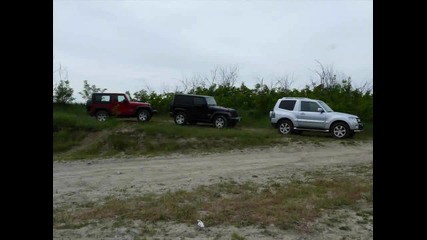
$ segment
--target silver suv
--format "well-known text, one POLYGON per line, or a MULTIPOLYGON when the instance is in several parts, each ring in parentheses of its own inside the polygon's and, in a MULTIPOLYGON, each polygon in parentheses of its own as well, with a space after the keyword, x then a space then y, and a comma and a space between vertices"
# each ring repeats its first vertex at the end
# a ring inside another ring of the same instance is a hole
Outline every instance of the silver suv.
POLYGON ((358 132, 363 131, 363 125, 358 116, 345 113, 335 112, 325 103, 320 100, 305 98, 295 98, 285 97, 278 100, 275 105, 273 111, 270 111, 271 124, 278 129, 281 134, 300 133, 303 131, 317 131, 330 133, 337 138, 342 138, 353 137, 358 132))

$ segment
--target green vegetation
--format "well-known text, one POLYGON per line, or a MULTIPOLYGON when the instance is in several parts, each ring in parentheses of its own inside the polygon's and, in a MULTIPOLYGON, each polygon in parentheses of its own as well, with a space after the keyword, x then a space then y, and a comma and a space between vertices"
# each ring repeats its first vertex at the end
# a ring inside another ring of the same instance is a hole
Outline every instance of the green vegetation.
POLYGON ((286 145, 291 142, 322 144, 326 141, 339 141, 344 145, 355 145, 357 141, 372 138, 372 124, 365 124, 365 131, 356 135, 353 139, 347 139, 339 140, 332 138, 329 134, 312 132, 305 132, 300 135, 284 136, 278 133, 276 129, 271 126, 268 117, 260 118, 252 117, 243 117, 242 122, 233 128, 217 129, 209 125, 179 126, 174 123, 171 117, 165 114, 155 115, 148 123, 140 123, 133 119, 111 119, 105 122, 99 122, 88 115, 83 104, 74 104, 64 105, 54 104, 53 121, 53 151, 55 160, 61 160, 84 159, 100 157, 110 157, 116 155, 155 155, 175 153, 187 153, 214 152, 258 146, 286 145))
MULTIPOLYGON (((135 100, 149 102, 160 112, 149 121, 141 124, 133 120, 113 119, 100 123, 88 115, 83 104, 65 104, 72 100, 69 95, 73 91, 65 82, 58 88, 53 89, 56 97, 62 91, 67 100, 55 100, 53 115, 53 145, 54 159, 79 159, 110 156, 118 154, 135 155, 148 155, 165 154, 176 152, 222 151, 231 149, 258 146, 270 146, 276 144, 286 144, 292 141, 301 143, 310 142, 320 145, 325 141, 337 141, 326 133, 305 132, 301 135, 282 136, 271 126, 268 115, 279 97, 306 97, 320 99, 324 101, 336 111, 351 113, 359 116, 364 124, 365 130, 351 139, 340 140, 344 146, 357 144, 357 140, 372 139, 373 101, 373 95, 370 88, 354 88, 349 77, 339 81, 333 73, 333 69, 324 68, 320 63, 321 71, 315 72, 322 78, 318 81, 302 89, 289 89, 290 81, 286 78, 279 79, 275 85, 268 86, 261 81, 251 90, 243 83, 238 87, 233 86, 237 78, 237 69, 217 69, 213 71, 212 79, 196 77, 190 81, 183 82, 187 93, 214 96, 219 105, 235 108, 243 120, 234 128, 217 130, 209 126, 176 126, 168 115, 174 92, 157 93, 153 91, 149 92, 143 89, 132 94, 135 100)), ((85 79, 84 90, 80 94, 86 99, 94 92, 102 92, 107 90, 89 84, 85 79)))
POLYGON ((325 142, 332 141, 339 141, 344 145, 355 145, 358 141, 371 138, 372 132, 365 132, 358 134, 352 139, 346 139, 338 140, 325 133, 316 133, 306 132, 300 135, 282 136, 269 123, 261 127, 255 128, 240 126, 234 128, 218 129, 208 125, 184 126, 175 125, 172 120, 166 121, 154 117, 150 122, 141 124, 135 120, 126 120, 112 119, 111 122, 99 123, 94 119, 89 119, 81 124, 74 124, 72 128, 67 128, 54 132, 54 159, 59 160, 86 159, 100 157, 110 157, 116 155, 161 155, 175 153, 185 153, 218 152, 226 150, 240 149, 257 146, 287 145, 291 142, 302 143, 314 143, 320 146, 325 142))
MULTIPOLYGON (((311 87, 307 86, 300 90, 295 89, 291 90, 279 87, 270 87, 261 83, 256 85, 254 89, 250 89, 242 83, 240 87, 215 85, 205 88, 198 86, 190 90, 189 93, 214 96, 219 105, 234 108, 246 119, 268 119, 268 114, 273 108, 278 98, 285 97, 305 97, 324 100, 334 111, 350 113, 357 115, 361 118, 363 122, 373 122, 373 94, 369 91, 363 91, 360 89, 354 89, 349 79, 327 86, 321 84, 316 86, 311 87)), ((168 113, 169 109, 169 105, 172 100, 173 93, 167 93, 159 94, 152 91, 149 95, 144 89, 134 94, 134 98, 140 101, 145 101, 149 102, 162 113, 168 113)))

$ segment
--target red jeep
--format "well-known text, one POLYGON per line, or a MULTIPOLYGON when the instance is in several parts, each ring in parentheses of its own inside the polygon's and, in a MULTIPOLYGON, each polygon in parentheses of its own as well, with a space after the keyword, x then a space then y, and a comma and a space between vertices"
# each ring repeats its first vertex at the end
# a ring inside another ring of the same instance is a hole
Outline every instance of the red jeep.
POLYGON ((138 121, 143 122, 149 121, 154 113, 158 112, 152 108, 150 103, 140 102, 133 102, 127 94, 121 93, 93 93, 91 100, 87 100, 86 106, 87 110, 91 116, 95 116, 98 121, 105 121, 111 116, 121 118, 125 118, 136 117, 138 121))

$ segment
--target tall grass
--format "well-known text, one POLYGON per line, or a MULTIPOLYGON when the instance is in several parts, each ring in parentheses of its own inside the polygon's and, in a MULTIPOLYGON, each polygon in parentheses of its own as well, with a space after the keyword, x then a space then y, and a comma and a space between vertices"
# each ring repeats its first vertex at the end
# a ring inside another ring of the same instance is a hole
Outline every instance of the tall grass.
POLYGON ((98 131, 99 130, 109 128, 116 126, 118 123, 114 118, 109 121, 103 122, 99 122, 93 117, 89 116, 86 111, 85 106, 80 104, 60 105, 54 105, 53 118, 53 127, 54 131, 58 131, 62 129, 71 130, 98 131))
POLYGON ((59 153, 64 152, 80 144, 83 139, 91 132, 98 131, 105 129, 110 129, 118 125, 118 121, 114 119, 104 122, 98 122, 95 118, 88 115, 84 105, 80 104, 70 104, 66 105, 54 104, 53 109, 53 153, 59 153))

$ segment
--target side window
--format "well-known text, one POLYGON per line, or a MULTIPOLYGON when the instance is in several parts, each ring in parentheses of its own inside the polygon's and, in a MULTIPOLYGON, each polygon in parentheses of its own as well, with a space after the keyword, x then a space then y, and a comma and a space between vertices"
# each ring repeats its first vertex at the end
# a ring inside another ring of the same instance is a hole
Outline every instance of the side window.
POLYGON ((123 102, 125 100, 125 96, 121 95, 118 95, 117 98, 117 102, 123 102))
POLYGON ((198 97, 194 97, 196 98, 193 98, 193 104, 197 106, 199 106, 205 104, 206 102, 205 98, 198 97))
POLYGON ((177 95, 179 96, 175 96, 175 104, 184 105, 189 105, 193 104, 193 101, 191 97, 187 96, 181 96, 177 95))
POLYGON ((296 102, 296 100, 284 100, 280 102, 279 107, 279 108, 287 110, 293 110, 296 102))
POLYGON ((106 103, 111 101, 111 97, 108 95, 104 95, 103 97, 102 95, 101 102, 106 102, 106 103))
POLYGON ((111 98, 110 95, 96 95, 95 98, 95 102, 102 103, 107 103, 111 102, 111 98))
POLYGON ((320 107, 317 103, 313 102, 301 101, 301 111, 313 112, 317 112, 317 109, 320 107))

